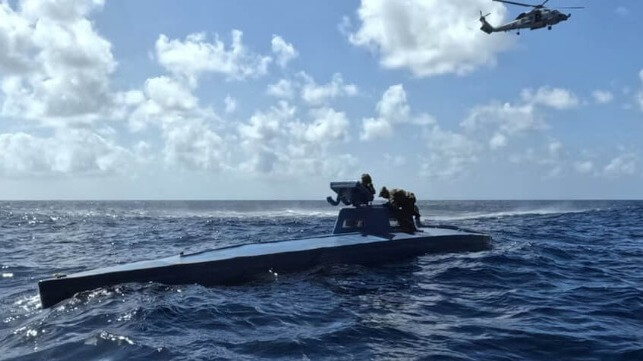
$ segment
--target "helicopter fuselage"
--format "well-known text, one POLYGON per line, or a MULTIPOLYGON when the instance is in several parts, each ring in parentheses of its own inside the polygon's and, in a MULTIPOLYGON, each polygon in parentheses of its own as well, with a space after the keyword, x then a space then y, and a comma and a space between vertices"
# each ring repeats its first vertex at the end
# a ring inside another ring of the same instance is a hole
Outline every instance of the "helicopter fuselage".
POLYGON ((483 25, 482 30, 487 33, 525 29, 529 29, 533 30, 547 27, 551 29, 552 26, 568 19, 572 14, 564 14, 557 10, 553 10, 545 8, 537 8, 527 12, 521 13, 516 19, 508 23, 496 27, 492 26, 483 18, 481 18, 483 25))

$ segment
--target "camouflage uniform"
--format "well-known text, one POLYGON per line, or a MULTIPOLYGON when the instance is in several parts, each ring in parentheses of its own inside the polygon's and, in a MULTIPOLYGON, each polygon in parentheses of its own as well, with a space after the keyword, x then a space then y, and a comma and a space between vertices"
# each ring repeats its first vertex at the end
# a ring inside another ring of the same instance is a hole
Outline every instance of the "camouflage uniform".
POLYGON ((414 193, 406 191, 402 189, 395 189, 387 190, 385 186, 380 193, 380 196, 387 199, 389 204, 392 208, 402 228, 411 231, 415 231, 416 229, 413 220, 413 216, 419 224, 419 221, 420 216, 418 207, 416 205, 416 198, 414 193))

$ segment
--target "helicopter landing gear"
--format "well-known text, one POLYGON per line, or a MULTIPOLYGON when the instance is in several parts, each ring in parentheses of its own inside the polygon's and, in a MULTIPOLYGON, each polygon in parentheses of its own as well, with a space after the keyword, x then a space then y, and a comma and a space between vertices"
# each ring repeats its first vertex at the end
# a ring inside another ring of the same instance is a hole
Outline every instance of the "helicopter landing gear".
POLYGON ((520 31, 516 31, 518 32, 515 34, 520 35, 520 31))
POLYGON ((552 30, 552 26, 548 26, 548 30, 552 30))

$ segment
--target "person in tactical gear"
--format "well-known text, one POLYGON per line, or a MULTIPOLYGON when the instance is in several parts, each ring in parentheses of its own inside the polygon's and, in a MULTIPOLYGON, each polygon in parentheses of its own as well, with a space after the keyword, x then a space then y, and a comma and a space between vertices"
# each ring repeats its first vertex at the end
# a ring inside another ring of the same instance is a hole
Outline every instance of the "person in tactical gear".
POLYGON ((416 197, 412 192, 408 192, 402 189, 395 189, 388 190, 385 186, 380 191, 379 196, 388 200, 388 204, 392 209, 397 218, 401 228, 412 233, 417 230, 413 222, 413 217, 415 217, 416 224, 420 226, 420 215, 419 210, 416 204, 416 197))
POLYGON ((420 220, 421 214, 420 216, 418 205, 417 207, 416 200, 417 202, 415 195, 411 192, 407 192, 408 198, 413 207, 413 215, 415 222, 416 226, 419 227, 421 226, 421 218, 420 220))
MULTIPOLYGON (((353 198, 353 196, 349 196, 352 200, 343 200, 344 204, 348 205, 350 202, 357 201, 357 203, 352 204, 356 206, 359 204, 370 204, 374 197, 375 189, 373 185, 371 176, 367 172, 361 175, 361 180, 356 183, 362 186, 359 193, 362 194, 357 198, 353 198), (369 193, 367 194, 364 193, 364 190, 369 193)), ((342 196, 342 194, 338 193, 336 199, 333 199, 330 195, 326 199, 329 204, 336 206, 340 204, 342 196)))
POLYGON ((370 193, 374 195, 376 192, 372 182, 371 176, 367 173, 363 173, 361 177, 361 183, 370 193))

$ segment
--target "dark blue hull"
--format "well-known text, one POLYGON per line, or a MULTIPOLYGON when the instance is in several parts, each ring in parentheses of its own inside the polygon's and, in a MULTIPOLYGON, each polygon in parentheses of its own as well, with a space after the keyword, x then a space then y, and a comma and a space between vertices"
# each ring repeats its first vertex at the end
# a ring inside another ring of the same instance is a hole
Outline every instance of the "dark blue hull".
POLYGON ((191 254, 175 256, 157 260, 144 261, 87 271, 40 281, 39 288, 42 307, 47 308, 80 292, 122 283, 135 282, 156 282, 166 284, 183 284, 226 285, 243 283, 265 275, 271 270, 280 273, 294 272, 311 268, 318 265, 337 264, 360 264, 365 265, 395 261, 431 252, 477 251, 490 248, 491 237, 483 234, 450 228, 424 228, 420 231, 413 234, 398 232, 390 233, 383 236, 360 233, 345 233, 313 238, 243 245, 223 248, 191 254))

